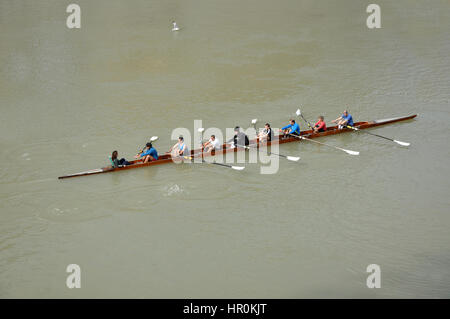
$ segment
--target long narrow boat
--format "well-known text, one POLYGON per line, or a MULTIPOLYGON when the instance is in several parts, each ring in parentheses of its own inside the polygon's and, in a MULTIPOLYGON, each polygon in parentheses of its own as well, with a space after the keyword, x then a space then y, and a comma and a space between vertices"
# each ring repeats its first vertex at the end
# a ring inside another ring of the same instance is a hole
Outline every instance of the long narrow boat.
MULTIPOLYGON (((99 174, 113 172, 150 166, 169 163, 173 161, 170 154, 161 155, 158 160, 146 163, 143 163, 139 160, 132 161, 131 165, 114 168, 108 167, 90 170, 73 174, 57 177, 60 179, 99 174)), ((409 116, 362 122, 357 122, 353 125, 360 129, 366 129, 379 126, 412 119, 418 115, 414 114, 409 116)), ((324 132, 314 133, 310 130, 301 132, 301 135, 310 138, 314 138, 349 132, 354 132, 353 130, 346 128, 342 129, 338 129, 337 126, 331 126, 324 132)), ((191 156, 204 156, 202 157, 213 156, 235 151, 246 150, 243 148, 230 148, 228 144, 222 144, 222 150, 210 153, 202 153, 202 149, 191 150, 191 156)), ((282 144, 292 142, 298 142, 302 140, 295 137, 288 137, 284 138, 280 136, 276 136, 272 142, 269 142, 269 146, 277 143, 282 144)), ((258 145, 258 141, 255 139, 250 141, 250 145, 258 145)))

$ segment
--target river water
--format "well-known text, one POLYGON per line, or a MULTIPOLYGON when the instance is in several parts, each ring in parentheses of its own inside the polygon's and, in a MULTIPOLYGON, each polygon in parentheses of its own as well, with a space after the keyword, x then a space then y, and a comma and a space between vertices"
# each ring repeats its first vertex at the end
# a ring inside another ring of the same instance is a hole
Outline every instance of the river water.
POLYGON ((1 166, 0 173, 0 297, 123 298, 312 298, 383 298, 450 297, 449 167, 450 7, 449 1, 380 1, 382 29, 367 29, 365 1, 268 0, 228 1, 77 1, 81 8, 81 29, 66 28, 66 1, 40 1, 0 1, 0 119, 1 166), (365 134, 352 133, 321 138, 321 142, 362 152, 359 157, 308 142, 282 144, 278 152, 302 157, 298 163, 280 160, 277 174, 260 175, 259 164, 248 164, 242 173, 213 165, 165 165, 59 181, 58 176, 108 165, 107 156, 115 149, 129 160, 152 135, 160 136, 154 146, 163 153, 175 142, 170 138, 174 127, 193 128, 193 121, 202 119, 204 127, 247 127, 253 117, 279 128, 293 115, 300 104, 305 117, 312 122, 321 113, 329 123, 347 107, 356 120, 370 120, 418 114, 416 119, 370 130, 375 133, 413 143, 408 148, 365 134), (81 267, 81 289, 66 288, 66 266, 73 263, 81 267), (377 263, 381 270, 381 289, 368 289, 366 266, 377 263), (170 31, 172 18, 183 28, 178 34, 170 31))

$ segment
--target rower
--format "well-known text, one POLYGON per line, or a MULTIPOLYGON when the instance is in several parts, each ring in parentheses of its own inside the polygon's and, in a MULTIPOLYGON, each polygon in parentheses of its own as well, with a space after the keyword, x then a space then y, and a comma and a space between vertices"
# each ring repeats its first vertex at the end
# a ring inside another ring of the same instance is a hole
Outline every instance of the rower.
POLYGON ((233 148, 237 146, 247 146, 250 144, 249 141, 248 136, 243 132, 241 132, 241 130, 239 126, 236 126, 234 129, 234 133, 235 133, 233 138, 227 141, 227 143, 233 141, 233 145, 230 147, 233 148))
POLYGON ((112 166, 112 168, 116 168, 127 165, 131 165, 131 163, 125 160, 127 159, 123 158, 122 157, 119 161, 118 159, 118 151, 116 150, 112 152, 112 157, 111 155, 110 159, 112 166))
POLYGON ((258 138, 259 138, 261 142, 267 141, 269 142, 272 140, 273 136, 273 132, 269 123, 266 123, 264 128, 263 131, 258 134, 258 138))
POLYGON ((189 156, 190 154, 188 149, 185 143, 184 144, 184 140, 183 136, 179 136, 178 141, 175 145, 170 148, 169 151, 170 152, 174 151, 175 152, 175 156, 189 156))
POLYGON ((146 162, 154 161, 158 159, 158 155, 156 149, 154 148, 153 147, 151 142, 150 142, 146 144, 146 147, 143 152, 135 156, 135 158, 139 158, 143 160, 143 163, 148 163, 146 162))
POLYGON ((349 114, 347 110, 344 110, 343 114, 338 118, 332 121, 332 122, 337 124, 338 125, 338 129, 342 129, 343 127, 348 125, 353 127, 354 124, 352 116, 349 114))
POLYGON ((204 143, 204 153, 205 151, 207 153, 212 152, 212 150, 219 150, 221 146, 220 143, 220 141, 214 136, 216 135, 211 135, 211 136, 208 142, 204 143))
POLYGON ((324 120, 324 116, 320 115, 318 118, 318 121, 315 123, 314 128, 314 133, 323 132, 325 132, 327 128, 326 129, 326 124, 324 120))
POLYGON ((288 134, 295 135, 300 135, 300 128, 298 124, 299 123, 296 123, 294 119, 291 119, 289 124, 286 126, 280 129, 280 132, 283 132, 285 136, 286 135, 288 134))

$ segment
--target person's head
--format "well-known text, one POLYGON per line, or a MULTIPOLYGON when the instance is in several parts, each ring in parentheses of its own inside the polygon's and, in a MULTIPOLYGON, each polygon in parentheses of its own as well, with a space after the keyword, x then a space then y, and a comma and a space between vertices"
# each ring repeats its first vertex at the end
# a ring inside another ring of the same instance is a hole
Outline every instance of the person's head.
POLYGON ((112 157, 111 155, 112 159, 116 159, 118 157, 118 153, 115 149, 112 153, 112 157))
POLYGON ((184 140, 183 136, 179 136, 178 140, 179 138, 179 142, 183 142, 184 140))
POLYGON ((268 123, 266 123, 265 126, 266 129, 270 129, 270 124, 268 123))
POLYGON ((237 125, 234 129, 235 134, 236 133, 239 133, 240 131, 240 127, 238 126, 237 125))
POLYGON ((211 135, 211 140, 215 141, 213 140, 215 140, 215 135, 211 135))
POLYGON ((152 143, 150 142, 149 141, 146 145, 146 146, 148 149, 152 148, 152 143))
POLYGON ((348 115, 348 111, 346 110, 345 109, 343 113, 346 117, 348 115))
POLYGON ((290 124, 293 124, 291 125, 295 124, 295 120, 294 119, 290 119, 290 124))
POLYGON ((319 121, 324 121, 324 116, 320 115, 318 118, 319 121))

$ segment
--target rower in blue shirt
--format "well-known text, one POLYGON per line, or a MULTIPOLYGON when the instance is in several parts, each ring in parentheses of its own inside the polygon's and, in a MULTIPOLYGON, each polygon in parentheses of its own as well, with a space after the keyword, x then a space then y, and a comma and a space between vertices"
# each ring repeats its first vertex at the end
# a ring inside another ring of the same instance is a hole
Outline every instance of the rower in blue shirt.
POLYGON ((338 118, 332 121, 334 123, 338 124, 338 128, 341 129, 346 126, 354 126, 353 118, 352 117, 348 112, 347 110, 344 110, 343 114, 338 118))
POLYGON ((150 161, 154 161, 158 159, 158 155, 156 150, 157 149, 153 148, 152 143, 150 143, 150 142, 146 144, 146 149, 141 153, 135 156, 135 158, 139 158, 143 160, 144 163, 146 163, 150 161))
POLYGON ((280 132, 282 132, 285 134, 300 135, 300 128, 298 123, 296 123, 294 119, 290 119, 290 124, 280 129, 280 132))
POLYGON ((175 145, 170 148, 168 152, 171 153, 173 152, 172 156, 176 157, 185 156, 189 156, 190 154, 189 150, 186 144, 185 144, 183 136, 179 136, 178 141, 175 145))

